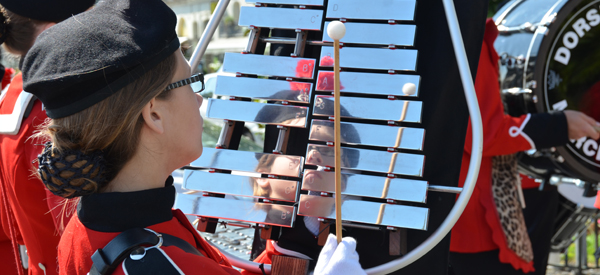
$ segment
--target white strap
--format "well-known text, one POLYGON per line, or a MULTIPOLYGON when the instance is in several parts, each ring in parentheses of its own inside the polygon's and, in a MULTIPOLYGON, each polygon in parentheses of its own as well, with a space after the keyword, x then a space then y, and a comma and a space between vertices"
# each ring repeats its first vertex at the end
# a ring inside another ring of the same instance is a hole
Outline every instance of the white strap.
MULTIPOLYGON (((32 94, 22 91, 17 99, 13 108, 13 113, 9 114, 0 115, 0 134, 11 135, 15 135, 19 132, 23 118, 29 104, 34 97, 32 94)), ((3 91, 0 98, 0 102, 5 98, 6 92, 10 85, 8 85, 3 91)))

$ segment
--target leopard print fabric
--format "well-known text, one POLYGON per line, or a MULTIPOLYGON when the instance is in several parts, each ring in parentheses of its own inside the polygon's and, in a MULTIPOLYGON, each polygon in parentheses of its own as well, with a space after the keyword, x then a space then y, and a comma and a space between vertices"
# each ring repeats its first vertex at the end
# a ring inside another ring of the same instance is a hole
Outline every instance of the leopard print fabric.
POLYGON ((531 243, 528 234, 523 215, 521 204, 519 199, 520 179, 517 169, 517 163, 516 154, 509 155, 497 156, 493 158, 492 167, 492 191, 496 207, 508 248, 512 250, 515 254, 528 263, 533 260, 533 253, 531 243))

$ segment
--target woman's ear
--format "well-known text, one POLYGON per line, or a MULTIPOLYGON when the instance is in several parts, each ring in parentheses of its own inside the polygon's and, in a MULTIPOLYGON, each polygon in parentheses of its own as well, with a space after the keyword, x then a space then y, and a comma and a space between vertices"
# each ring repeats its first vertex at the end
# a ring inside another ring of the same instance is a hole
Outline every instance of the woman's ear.
POLYGON ((142 110, 142 115, 145 124, 150 130, 155 132, 159 134, 164 134, 164 118, 159 107, 160 104, 161 103, 154 98, 146 104, 142 110))

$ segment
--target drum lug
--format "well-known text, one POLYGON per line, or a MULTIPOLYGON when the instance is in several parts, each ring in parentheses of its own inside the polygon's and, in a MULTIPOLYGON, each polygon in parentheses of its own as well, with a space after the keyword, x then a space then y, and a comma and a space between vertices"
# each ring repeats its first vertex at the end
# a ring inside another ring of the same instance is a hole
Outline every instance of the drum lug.
POLYGON ((534 81, 529 81, 526 86, 528 87, 526 88, 532 89, 536 89, 537 87, 537 81, 533 80, 534 81))

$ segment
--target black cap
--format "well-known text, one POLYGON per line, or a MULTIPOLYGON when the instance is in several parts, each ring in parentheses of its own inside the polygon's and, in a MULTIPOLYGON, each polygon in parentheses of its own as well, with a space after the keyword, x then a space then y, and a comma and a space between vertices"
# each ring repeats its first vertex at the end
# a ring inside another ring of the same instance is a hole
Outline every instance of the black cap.
POLYGON ((89 11, 70 18, 44 31, 24 58, 22 69, 23 73, 24 90, 37 96, 44 104, 47 114, 51 118, 61 118, 77 113, 103 100, 137 79, 169 56, 179 48, 179 41, 175 32, 176 16, 170 8, 160 0, 104 0, 89 11))
POLYGON ((95 0, 0 0, 0 5, 12 12, 25 17, 37 20, 55 22, 59 22, 79 13, 83 12, 95 4, 95 0))

